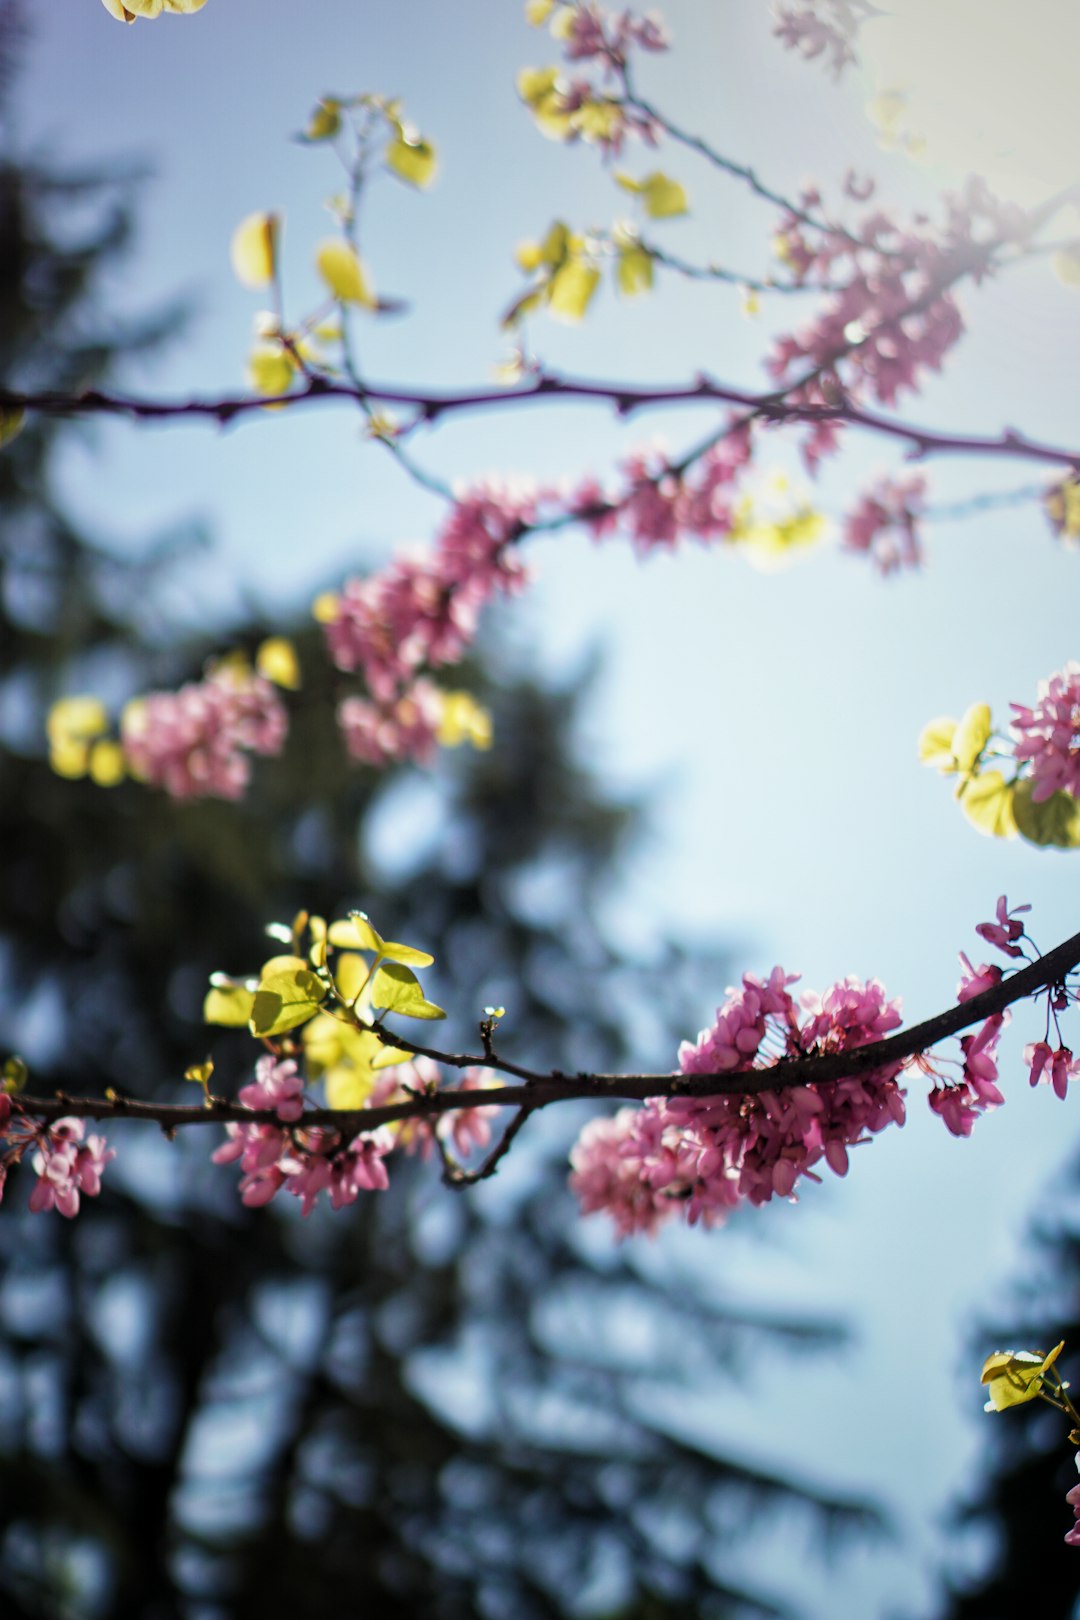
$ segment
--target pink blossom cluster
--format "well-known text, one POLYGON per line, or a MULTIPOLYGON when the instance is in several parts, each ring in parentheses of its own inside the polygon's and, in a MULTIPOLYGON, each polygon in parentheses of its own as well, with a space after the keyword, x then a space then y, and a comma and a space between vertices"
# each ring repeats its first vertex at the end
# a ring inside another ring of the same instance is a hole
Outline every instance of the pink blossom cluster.
POLYGON ((672 549, 686 536, 705 542, 729 535, 733 525, 732 488, 741 469, 750 463, 753 452, 750 423, 733 417, 729 430, 695 465, 691 473, 673 469, 662 449, 637 450, 620 465, 625 487, 607 496, 595 480, 587 480, 576 489, 569 507, 598 539, 623 526, 640 554, 656 547, 672 549))
MULTIPOLYGON (((226 1124, 227 1141, 212 1153, 213 1163, 240 1163, 240 1199, 250 1207, 263 1207, 282 1189, 301 1200, 304 1215, 309 1214, 324 1191, 333 1210, 355 1202, 362 1191, 386 1190, 389 1182, 384 1160, 396 1147, 427 1157, 434 1147, 435 1120, 410 1119, 393 1128, 385 1125, 358 1134, 345 1144, 334 1129, 302 1125, 304 1088, 295 1062, 266 1055, 257 1062, 255 1081, 241 1089, 239 1098, 246 1108, 274 1110, 283 1125, 239 1122, 226 1124)), ((441 1084, 441 1071, 433 1061, 420 1057, 387 1071, 373 1089, 366 1105, 371 1108, 436 1091, 441 1084)), ((466 1106, 441 1115, 438 1124, 461 1158, 488 1145, 493 1108, 466 1106)), ((465 1093, 483 1089, 492 1081, 488 1069, 467 1068, 457 1089, 465 1093)))
MULTIPOLYGON (((498 1111, 493 1107, 474 1106, 451 1110, 431 1120, 420 1118, 405 1120, 397 1129, 397 1140, 407 1153, 418 1153, 426 1160, 434 1150, 436 1126, 442 1141, 449 1141, 458 1157, 464 1159, 488 1146, 491 1138, 490 1120, 498 1111)), ((434 1061, 420 1055, 409 1062, 388 1069, 368 1100, 371 1107, 405 1100, 414 1095, 432 1094, 442 1087, 442 1072, 434 1061)), ((456 1091, 465 1093, 486 1089, 493 1081, 492 1071, 471 1065, 464 1070, 456 1091)))
POLYGON ((396 697, 381 704, 355 696, 344 698, 338 706, 337 719, 348 754, 357 762, 380 768, 397 761, 410 760, 420 764, 429 764, 436 750, 443 700, 438 688, 421 676, 396 697))
POLYGON ((868 555, 885 576, 902 569, 918 567, 922 560, 917 524, 926 490, 926 478, 917 475, 899 480, 883 477, 864 493, 846 519, 844 529, 844 548, 868 555))
POLYGON ((795 50, 808 61, 826 55, 834 77, 839 78, 845 67, 857 63, 854 45, 858 29, 872 9, 860 0, 827 0, 831 15, 827 18, 821 15, 826 0, 811 0, 798 9, 790 5, 779 5, 773 32, 786 48, 795 50))
POLYGON ((285 1130, 273 1125, 230 1123, 225 1126, 229 1140, 211 1155, 215 1163, 239 1162, 242 1173, 240 1188, 242 1202, 252 1208, 266 1205, 281 1188, 301 1199, 303 1214, 309 1215, 321 1193, 325 1191, 334 1210, 354 1202, 363 1190, 385 1190, 389 1180, 382 1160, 395 1146, 393 1135, 386 1127, 358 1135, 343 1146, 337 1132, 314 1127, 285 1130))
POLYGON ((990 1016, 974 1033, 963 1036, 960 1042, 963 1061, 961 1081, 935 1085, 928 1097, 929 1106, 943 1121, 950 1132, 959 1137, 969 1136, 976 1121, 987 1108, 1003 1105, 1004 1098, 998 1087, 997 1044, 1009 1014, 1003 1013, 990 1016))
POLYGON ((540 495, 491 480, 463 493, 455 502, 439 532, 433 554, 401 557, 378 574, 346 582, 325 625, 329 654, 337 667, 348 672, 360 670, 373 697, 382 703, 392 698, 421 669, 460 661, 475 635, 481 610, 496 593, 516 591, 525 583, 525 568, 512 546, 524 527, 536 517, 540 495))
POLYGON ((223 663, 198 683, 188 683, 175 692, 157 691, 129 705, 122 719, 122 743, 127 764, 133 774, 177 798, 218 797, 233 800, 241 798, 250 778, 250 754, 277 755, 283 746, 288 726, 286 711, 275 688, 263 676, 223 663))
MULTIPOLYGON (((1066 1493, 1066 1501, 1072 1509, 1074 1514, 1074 1523, 1064 1538, 1067 1545, 1074 1546, 1080 1546, 1080 1482, 1066 1493)), ((1077 1454, 1076 1461, 1078 1470, 1080 1470, 1080 1454, 1077 1454)))
POLYGON ((629 51, 636 47, 652 52, 664 51, 669 47, 670 39, 663 19, 655 12, 640 17, 628 8, 617 14, 597 4, 595 0, 574 0, 574 13, 564 39, 564 54, 567 60, 598 59, 616 72, 625 67, 629 51))
POLYGON ((3 1194, 8 1169, 28 1154, 37 1179, 30 1195, 29 1208, 35 1212, 53 1209, 71 1219, 79 1212, 81 1195, 96 1196, 100 1191, 102 1174, 108 1161, 115 1157, 115 1150, 108 1148, 104 1137, 96 1134, 86 1137, 85 1121, 75 1117, 65 1117, 48 1126, 36 1123, 17 1110, 8 1094, 0 1092, 0 1199, 3 1194))
MULTIPOLYGON (((847 1173, 849 1147, 905 1117, 903 1094, 896 1081, 903 1065, 897 1062, 855 1077, 775 1091, 649 1099, 640 1110, 629 1109, 585 1128, 571 1156, 571 1181, 585 1212, 603 1209, 613 1216, 621 1235, 652 1231, 678 1208, 689 1222, 715 1223, 744 1200, 759 1206, 776 1196, 791 1197, 800 1175, 817 1179, 813 1167, 822 1161, 837 1174, 847 1173)), ((797 1006, 787 986, 795 981, 777 967, 766 981, 745 974, 740 988, 730 990, 713 1026, 679 1049, 679 1067, 684 1074, 762 1073, 782 1057, 841 1051, 879 1040, 900 1023, 899 1003, 887 1000, 881 983, 845 978, 821 996, 805 993, 797 1006)))
POLYGON ((1055 1093, 1061 1100, 1065 1100, 1069 1080, 1080 1076, 1080 1063, 1069 1048, 1061 1045, 1052 1050, 1047 1040, 1029 1044, 1024 1049, 1024 1061, 1029 1065, 1029 1083, 1034 1087, 1040 1083, 1051 1084, 1055 1093))
MULTIPOLYGON (((1022 211, 1001 206, 981 181, 972 180, 961 195, 948 198, 945 226, 935 234, 923 219, 902 228, 883 209, 875 208, 850 232, 825 221, 814 227, 793 212, 783 216, 777 239, 778 251, 798 284, 828 288, 826 302, 816 318, 800 330, 778 338, 766 366, 793 404, 829 408, 848 398, 857 401, 867 394, 882 404, 894 407, 901 393, 918 389, 927 371, 937 371, 965 328, 950 286, 968 274, 977 281, 990 272, 994 251, 1004 241, 1023 238, 1026 221, 1022 211)), ((799 198, 803 214, 821 209, 821 193, 809 188, 799 198)))
POLYGON ((1080 662, 1068 661, 1063 669, 1038 685, 1036 703, 1030 707, 1013 703, 1012 731, 1015 738, 1015 755, 1018 760, 1030 762, 1033 785, 1032 802, 1041 803, 1060 790, 1080 798, 1080 662))

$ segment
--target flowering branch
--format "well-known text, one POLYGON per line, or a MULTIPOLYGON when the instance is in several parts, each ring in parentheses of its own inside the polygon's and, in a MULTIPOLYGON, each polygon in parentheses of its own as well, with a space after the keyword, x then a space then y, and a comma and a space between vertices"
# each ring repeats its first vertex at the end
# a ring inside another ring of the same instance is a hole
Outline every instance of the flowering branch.
MULTIPOLYGON (((947 1038, 1002 1013, 1013 1004, 1059 985, 1080 965, 1080 931, 1044 955, 977 994, 887 1038, 845 1050, 785 1058, 768 1067, 725 1072, 606 1074, 532 1070, 501 1055, 491 1047, 481 1052, 448 1052, 372 1026, 383 1043, 454 1069, 484 1067, 522 1082, 470 1092, 448 1091, 414 1095, 400 1101, 353 1110, 314 1108, 303 1113, 304 1125, 367 1129, 407 1120, 436 1118, 447 1112, 482 1107, 511 1107, 528 1112, 568 1100, 639 1101, 652 1097, 748 1096, 847 1079, 921 1056, 947 1038)), ((66 1116, 98 1120, 134 1119, 156 1123, 169 1132, 181 1127, 217 1123, 276 1124, 280 1118, 273 1108, 251 1108, 213 1096, 200 1105, 150 1103, 112 1093, 100 1098, 81 1098, 62 1093, 50 1098, 23 1093, 18 1099, 20 1109, 47 1122, 66 1116)))

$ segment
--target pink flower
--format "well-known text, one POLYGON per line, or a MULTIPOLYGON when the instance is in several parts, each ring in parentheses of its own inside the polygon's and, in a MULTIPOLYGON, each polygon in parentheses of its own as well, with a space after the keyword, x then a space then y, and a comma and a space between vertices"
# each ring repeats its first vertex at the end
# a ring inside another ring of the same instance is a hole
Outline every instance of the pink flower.
POLYGON ((115 1157, 115 1151, 108 1148, 104 1137, 95 1134, 85 1139, 85 1122, 77 1118, 62 1118, 49 1128, 32 1161, 38 1180, 30 1195, 29 1208, 36 1212, 54 1208, 62 1215, 72 1219, 80 1209, 80 1192, 94 1197, 100 1192, 101 1178, 106 1162, 115 1157))
MULTIPOLYGON (((1080 1546, 1080 1483, 1070 1489, 1066 1494, 1066 1501, 1072 1507, 1074 1514, 1074 1523, 1063 1539, 1069 1546, 1080 1546)), ((1080 1471, 1080 1454, 1076 1455, 1076 1464, 1080 1471)))
POLYGON ((240 1089, 239 1099, 245 1106, 254 1109, 275 1109, 281 1121, 290 1122, 300 1119, 303 1109, 304 1084, 297 1072, 297 1064, 291 1060, 279 1061, 267 1053, 256 1062, 256 1081, 240 1089))
POLYGON ((240 799, 250 778, 249 753, 272 755, 281 752, 287 729, 287 714, 274 687, 261 676, 222 664, 199 683, 189 683, 175 692, 153 692, 127 707, 120 727, 127 764, 134 775, 178 798, 209 797, 240 799))
POLYGON ((996 965, 981 964, 977 969, 973 967, 967 956, 963 952, 959 953, 963 976, 957 991, 957 1001, 962 1004, 967 1001, 1000 983, 1003 971, 996 965))
POLYGON ((846 519, 844 533, 844 549, 871 555, 881 574, 886 575, 904 568, 917 568, 922 560, 917 527, 927 483, 920 475, 902 480, 879 479, 870 491, 864 493, 846 519))
POLYGON ((1025 936, 1025 926, 1016 920, 1020 913, 1030 911, 1030 904, 1021 905, 1008 912, 1007 899, 1004 895, 999 898, 996 908, 997 923, 980 923, 974 932, 1012 958, 1023 958, 1024 952, 1015 942, 1025 936))
POLYGON ((419 764, 429 764, 435 753, 443 705, 442 696, 433 683, 421 676, 391 701, 377 703, 355 696, 344 698, 338 707, 337 719, 349 756, 359 762, 379 768, 393 762, 411 760, 419 764))
POLYGON ((1032 802, 1042 803, 1059 790, 1080 798, 1080 662, 1069 661, 1063 669, 1038 685, 1036 704, 1031 708, 1013 703, 1014 716, 1012 730, 1015 737, 1015 757, 1030 762, 1033 785, 1032 802))

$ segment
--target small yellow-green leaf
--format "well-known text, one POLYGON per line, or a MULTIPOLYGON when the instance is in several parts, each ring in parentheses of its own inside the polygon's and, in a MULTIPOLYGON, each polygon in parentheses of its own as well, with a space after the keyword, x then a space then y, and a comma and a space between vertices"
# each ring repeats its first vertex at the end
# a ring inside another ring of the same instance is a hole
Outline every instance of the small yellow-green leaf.
POLYGON ((554 8, 555 0, 526 0, 525 12, 526 20, 531 26, 538 27, 542 26, 547 20, 554 8))
POLYGON ((255 993, 249 1026, 253 1034, 262 1038, 272 1037, 297 1027, 315 1014, 327 991, 318 977, 305 966, 295 969, 264 974, 255 993))
POLYGON ((60 699, 50 708, 46 721, 46 732, 51 743, 72 739, 86 741, 100 736, 108 727, 108 715, 104 704, 100 699, 89 695, 79 695, 60 699))
POLYGON ((275 396, 285 394, 292 385, 297 369, 296 359, 278 343, 256 345, 249 354, 246 370, 249 383, 260 395, 275 396))
POLYGON ((410 1061, 414 1058, 412 1053, 395 1047, 384 1045, 372 1060, 372 1069, 376 1071, 410 1061))
POLYGON ((1051 267, 1057 279, 1064 285, 1074 287, 1080 286, 1080 244, 1073 244, 1059 251, 1052 256, 1051 267))
POLYGON ((255 657, 255 667, 259 674, 276 685, 288 690, 298 690, 301 684, 299 661, 293 643, 284 637, 270 637, 263 641, 258 648, 255 657))
POLYGON ((327 96, 321 99, 313 110, 303 137, 306 141, 315 142, 331 139, 339 133, 341 125, 340 102, 335 98, 327 96))
POLYGON ((334 961, 334 980, 340 998, 351 1006, 361 994, 369 973, 369 966, 366 957, 355 952, 349 951, 340 954, 334 961))
POLYGON ((1045 1356, 1038 1352, 996 1352, 987 1358, 982 1371, 981 1382, 988 1386, 989 1398, 985 1410, 1001 1410, 1033 1400, 1039 1395, 1047 1372, 1057 1359, 1065 1345, 1062 1341, 1045 1356))
POLYGON ((357 911, 350 914, 348 919, 331 923, 328 933, 328 939, 333 946, 346 949, 381 952, 384 944, 381 936, 363 913, 357 911))
POLYGON ((437 168, 437 154, 432 144, 421 137, 409 138, 404 131, 388 145, 385 154, 386 165, 398 178, 420 189, 426 188, 434 178, 437 168))
POLYGON ((434 956, 427 952, 395 941, 384 941, 381 948, 384 959, 393 962, 419 967, 425 967, 434 963, 434 956))
POLYGON ((109 787, 117 785, 125 778, 125 758, 122 746, 117 742, 107 739, 100 739, 90 747, 88 762, 88 774, 95 784, 102 787, 109 787))
POLYGON ((1018 833, 1013 803, 1013 785, 1007 782, 1000 771, 990 770, 975 776, 965 784, 960 799, 961 807, 968 820, 980 831, 990 836, 1001 838, 1013 838, 1018 833))
POLYGON ((1080 802, 1070 794, 1063 791, 1056 792, 1047 799, 1037 803, 1032 798, 1033 783, 1029 777, 1016 782, 1013 807, 1018 831, 1028 841, 1036 845, 1071 849, 1080 847, 1080 802))
POLYGON ((680 183, 658 171, 647 176, 640 184, 640 193, 643 199, 645 211, 649 218, 660 219, 679 216, 688 212, 688 198, 685 190, 680 183))
POLYGON ((25 1087, 29 1078, 29 1070, 25 1061, 18 1054, 12 1054, 5 1059, 0 1067, 0 1093, 11 1095, 19 1094, 25 1087))
POLYGON ((333 296, 341 303, 353 304, 370 309, 375 308, 376 300, 362 263, 356 251, 348 242, 334 238, 323 242, 316 252, 316 266, 322 279, 333 296))
POLYGON ((276 272, 277 250, 281 221, 281 215, 271 212, 258 212, 247 216, 235 230, 231 241, 230 256, 234 272, 243 285, 252 288, 261 288, 273 280, 276 272))
POLYGON ((518 93, 522 100, 531 107, 535 107, 558 88, 559 70, 554 66, 542 69, 534 69, 526 68, 519 71, 516 81, 518 93))
POLYGON ((21 407, 7 406, 0 408, 0 450, 6 446, 17 437, 25 423, 25 410, 21 407))
POLYGON ((654 280, 654 268, 652 254, 639 243, 628 243, 619 249, 616 267, 616 279, 619 290, 624 296, 633 296, 651 290, 654 280))
POLYGON ((583 319, 600 279, 600 271, 577 258, 572 258, 555 272, 551 280, 549 303, 552 315, 566 322, 576 322, 583 319))
POLYGON ((966 773, 974 770, 991 733, 992 723, 990 706, 984 703, 975 703, 967 709, 960 722, 953 738, 952 748, 959 770, 966 773))
POLYGON ((372 985, 371 998, 374 1005, 400 1015, 420 1019, 440 1019, 446 1016, 443 1010, 426 999, 415 975, 408 967, 395 962, 388 962, 376 972, 372 985))
POLYGON ((944 774, 954 773, 957 769, 953 746, 959 723, 949 717, 939 717, 928 723, 919 735, 918 752, 920 762, 938 769, 944 774))
POLYGON ((349 1066, 336 1066, 326 1071, 323 1078, 327 1106, 332 1109, 349 1110, 362 1109, 366 1104, 374 1087, 374 1075, 372 1070, 349 1066))
POLYGON ((205 1022, 226 1027, 245 1027, 251 1019, 255 992, 239 984, 226 984, 211 987, 207 994, 203 1006, 203 1018, 205 1022))

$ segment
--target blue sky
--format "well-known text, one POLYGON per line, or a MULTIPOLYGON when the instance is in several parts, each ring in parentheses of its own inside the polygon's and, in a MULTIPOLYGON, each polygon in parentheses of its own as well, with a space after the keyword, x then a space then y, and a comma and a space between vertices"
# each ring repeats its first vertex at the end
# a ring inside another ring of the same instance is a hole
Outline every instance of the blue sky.
MULTIPOLYGON (((1033 903, 1033 933, 1046 948, 1075 930, 1077 858, 983 839, 962 820, 945 783, 916 764, 915 739, 925 720, 985 698, 1000 717, 1079 650, 1075 631, 1078 558, 1055 545, 1035 507, 935 527, 921 574, 888 581, 827 545, 777 575, 702 549, 639 561, 622 545, 568 533, 529 546, 537 587, 501 616, 505 631, 554 675, 601 645, 604 667, 581 742, 615 785, 657 792, 652 832, 612 909, 611 925, 642 944, 659 928, 734 944, 754 971, 780 961, 818 989, 846 973, 880 977, 916 1019, 953 999, 957 962, 1000 893, 1033 903)), ((256 208, 285 208, 285 290, 294 315, 317 299, 311 249, 331 228, 321 200, 340 183, 329 154, 289 142, 322 92, 394 93, 441 152, 439 184, 421 197, 387 181, 372 194, 364 248, 380 288, 410 300, 411 314, 364 330, 362 355, 369 376, 439 386, 483 384, 507 348, 496 319, 519 285, 512 249, 560 215, 575 224, 606 223, 623 207, 594 152, 544 142, 516 101, 515 71, 555 59, 547 36, 526 28, 518 1, 369 0, 211 0, 199 16, 120 28, 94 0, 38 8, 21 96, 24 144, 75 160, 132 159, 148 166, 137 249, 110 288, 111 307, 137 313, 180 291, 196 305, 189 335, 131 387, 174 396, 238 389, 258 299, 231 278, 226 250, 235 223, 256 208)), ((1027 1090, 1019 1050, 1042 1031, 1022 1008, 1003 1049, 1008 1106, 964 1143, 950 1139, 912 1086, 909 1127, 857 1154, 850 1178, 767 1213, 770 1255, 738 1227, 709 1237, 674 1234, 670 1249, 739 1298, 849 1311, 860 1327, 858 1348, 840 1367, 817 1369, 794 1436, 751 1396, 719 1405, 706 1387, 690 1420, 796 1474, 869 1489, 897 1509, 914 1539, 898 1557, 833 1569, 799 1591, 824 1614, 852 1593, 847 1613, 925 1613, 945 1500, 972 1477, 978 1398, 964 1334, 1019 1262, 1023 1224, 1077 1143, 1076 1104, 1027 1090), (903 1376, 931 1339, 944 1373, 916 1399, 903 1376)), ((666 8, 676 48, 639 68, 645 94, 785 191, 812 177, 835 193, 848 166, 879 173, 887 199, 916 208, 979 159, 1060 185, 1071 103, 1055 79, 1069 6, 1035 0, 1044 58, 1018 51, 1008 106, 1002 98, 998 1, 930 50, 923 0, 899 7, 898 42, 873 47, 871 68, 842 85, 779 51, 762 0, 675 1, 666 8), (911 117, 936 133, 935 160, 920 167, 879 151, 862 103, 901 70, 911 91, 911 117)), ((323 407, 219 430, 105 425, 61 469, 67 495, 119 550, 184 517, 205 517, 215 534, 214 561, 181 581, 193 616, 222 615, 247 596, 283 609, 432 531, 441 505, 406 481, 345 410, 323 407)), ((993 433, 1006 426, 1078 444, 1076 297, 1039 262, 962 300, 970 335, 908 414, 920 423, 993 433)), ((679 381, 700 369, 754 387, 774 316, 744 317, 738 291, 663 283, 651 299, 622 303, 606 288, 581 329, 536 322, 531 342, 550 367, 603 377, 679 381)), ((548 406, 446 421, 415 446, 426 467, 447 478, 503 471, 578 478, 659 435, 676 450, 709 429, 707 411, 666 411, 619 423, 601 406, 548 406)), ((774 213, 676 151, 624 156, 632 174, 660 165, 688 185, 692 216, 654 229, 677 252, 764 272, 774 213)), ((822 503, 835 514, 874 472, 900 466, 895 446, 858 438, 822 481, 822 503)), ((1038 480, 1038 469, 941 460, 927 467, 939 501, 1038 480)))

